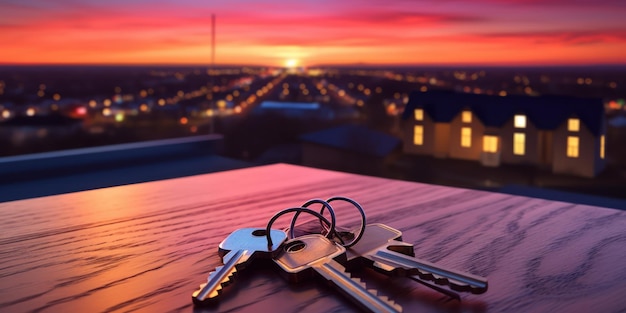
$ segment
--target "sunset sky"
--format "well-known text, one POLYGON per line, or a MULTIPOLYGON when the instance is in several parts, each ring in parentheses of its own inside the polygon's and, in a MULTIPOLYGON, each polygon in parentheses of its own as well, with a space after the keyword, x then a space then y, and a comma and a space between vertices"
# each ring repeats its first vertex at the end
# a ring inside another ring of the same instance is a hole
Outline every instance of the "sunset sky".
POLYGON ((0 0, 0 63, 131 64, 210 64, 211 14, 217 14, 216 64, 283 65, 287 63, 308 66, 323 64, 478 64, 503 65, 626 64, 626 0, 479 0, 467 1, 445 0, 310 0, 303 1, 251 0, 0 0))

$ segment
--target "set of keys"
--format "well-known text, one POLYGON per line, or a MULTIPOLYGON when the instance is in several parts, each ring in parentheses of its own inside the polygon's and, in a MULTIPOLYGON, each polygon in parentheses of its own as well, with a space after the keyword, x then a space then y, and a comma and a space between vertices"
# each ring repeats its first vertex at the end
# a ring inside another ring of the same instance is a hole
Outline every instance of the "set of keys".
POLYGON ((265 228, 245 228, 236 230, 219 244, 218 253, 224 263, 209 274, 207 282, 192 294, 192 299, 195 305, 205 305, 213 303, 219 299, 222 288, 232 282, 233 275, 251 265, 255 259, 272 259, 289 282, 298 282, 318 276, 329 282, 362 309, 372 312, 402 312, 402 307, 387 297, 379 296, 375 290, 370 289, 359 279, 353 278, 345 268, 368 267, 390 276, 403 276, 417 281, 449 295, 455 294, 430 283, 446 286, 455 291, 477 294, 484 293, 488 287, 487 280, 482 277, 442 267, 427 261, 415 258, 412 244, 402 242, 402 232, 383 224, 366 224, 365 214, 361 206, 354 200, 343 197, 334 197, 327 200, 314 199, 307 202, 301 207, 285 209, 275 214, 270 220, 265 228), (329 203, 335 201, 347 201, 354 205, 361 214, 361 227, 354 231, 338 231, 335 227, 336 220, 334 210, 329 203), (302 213, 311 214, 320 220, 320 232, 295 236, 295 226, 297 218, 302 213), (272 224, 281 216, 292 212, 295 213, 288 230, 271 229, 272 224), (315 203, 323 204, 322 210, 318 212, 312 210, 307 207, 315 203), (325 208, 329 210, 330 220, 322 216, 325 208))

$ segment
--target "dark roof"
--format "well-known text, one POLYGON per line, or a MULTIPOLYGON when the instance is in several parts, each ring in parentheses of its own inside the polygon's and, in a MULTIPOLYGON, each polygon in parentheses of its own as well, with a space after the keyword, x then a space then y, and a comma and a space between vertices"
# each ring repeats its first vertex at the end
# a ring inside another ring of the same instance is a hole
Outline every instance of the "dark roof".
POLYGON ((501 127, 516 114, 525 114, 528 118, 537 128, 545 130, 553 130, 559 127, 568 117, 578 117, 594 135, 599 135, 602 130, 602 123, 604 116, 604 106, 601 99, 583 98, 547 95, 535 97, 517 95, 503 96, 493 96, 481 94, 473 94, 457 93, 450 91, 429 91, 427 92, 412 92, 403 115, 403 119, 411 118, 414 108, 422 108, 436 122, 449 122, 464 109, 470 109, 482 122, 485 126, 496 127, 501 127))
POLYGON ((344 125, 328 129, 299 136, 302 141, 328 146, 365 155, 383 157, 387 155, 400 144, 400 140, 397 138, 378 131, 372 130, 364 126, 352 125, 344 125))

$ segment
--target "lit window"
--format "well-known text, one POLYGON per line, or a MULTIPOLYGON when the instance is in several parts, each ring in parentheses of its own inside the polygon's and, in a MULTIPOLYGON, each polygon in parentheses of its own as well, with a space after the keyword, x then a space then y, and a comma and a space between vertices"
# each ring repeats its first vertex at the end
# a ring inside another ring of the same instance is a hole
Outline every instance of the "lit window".
POLYGON ((575 136, 568 136, 567 139, 567 156, 573 158, 577 158, 579 155, 579 137, 575 136))
POLYGON ((568 120, 568 131, 574 132, 578 132, 580 128, 580 123, 579 119, 575 118, 571 118, 569 119, 568 120))
POLYGON ((462 114, 462 122, 465 123, 471 123, 472 119, 472 115, 471 111, 463 111, 462 114))
POLYGON ((603 160, 605 157, 605 135, 602 135, 600 139, 600 156, 603 160))
POLYGON ((483 138, 483 151, 485 152, 496 153, 498 149, 498 137, 496 136, 491 136, 485 135, 483 138))
POLYGON ((513 153, 516 155, 524 155, 525 153, 525 134, 523 133, 514 133, 513 141, 514 141, 513 149, 513 153))
POLYGON ((416 121, 422 121, 424 118, 424 113, 423 109, 415 109, 414 112, 414 116, 416 121))
POLYGON ((419 125, 415 125, 417 126, 414 126, 414 136, 413 140, 415 145, 422 145, 423 143, 423 126, 419 125))
POLYGON ((526 128, 526 116, 524 115, 515 115, 514 118, 514 127, 517 128, 526 128))
POLYGON ((472 140, 471 132, 471 128, 469 127, 462 127, 461 132, 461 146, 464 147, 471 147, 471 138, 472 140))

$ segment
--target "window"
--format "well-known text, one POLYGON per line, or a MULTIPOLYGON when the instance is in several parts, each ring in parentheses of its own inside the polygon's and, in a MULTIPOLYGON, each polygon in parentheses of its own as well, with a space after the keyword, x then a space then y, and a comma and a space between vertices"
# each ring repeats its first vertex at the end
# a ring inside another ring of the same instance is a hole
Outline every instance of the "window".
POLYGON ((462 122, 465 123, 471 123, 472 119, 472 115, 471 111, 463 111, 462 114, 462 122))
POLYGON ((567 139, 567 156, 573 158, 577 158, 579 155, 579 137, 575 136, 568 136, 567 139))
POLYGON ((569 119, 568 120, 568 131, 574 132, 578 132, 580 128, 580 123, 579 119, 575 118, 571 118, 569 119))
POLYGON ((600 156, 603 160, 605 157, 605 135, 602 135, 600 138, 600 156))
POLYGON ((471 147, 471 138, 472 140, 471 133, 471 128, 469 127, 462 127, 461 132, 461 146, 464 147, 471 147))
POLYGON ((421 125, 417 125, 415 126, 414 127, 414 136, 413 141, 415 145, 422 145, 423 143, 423 126, 421 125))
POLYGON ((514 118, 514 127, 517 128, 526 128, 526 116, 524 115, 515 115, 514 118))
POLYGON ((423 109, 415 109, 414 112, 414 116, 416 121, 423 121, 424 117, 424 113, 423 109))
POLYGON ((525 153, 525 134, 523 133, 514 133, 513 140, 514 145, 513 146, 513 151, 514 155, 524 155, 525 153))
POLYGON ((483 151, 485 152, 496 153, 498 150, 498 137, 496 136, 485 135, 483 138, 483 151))

